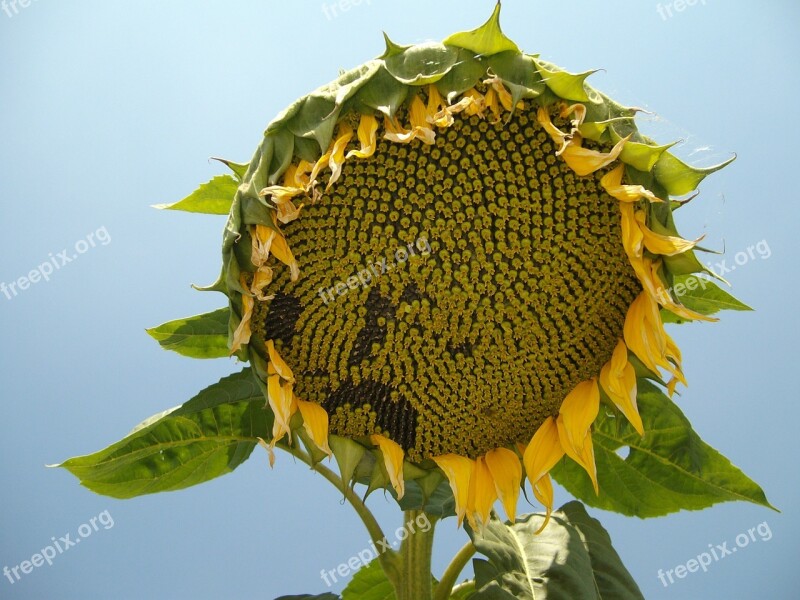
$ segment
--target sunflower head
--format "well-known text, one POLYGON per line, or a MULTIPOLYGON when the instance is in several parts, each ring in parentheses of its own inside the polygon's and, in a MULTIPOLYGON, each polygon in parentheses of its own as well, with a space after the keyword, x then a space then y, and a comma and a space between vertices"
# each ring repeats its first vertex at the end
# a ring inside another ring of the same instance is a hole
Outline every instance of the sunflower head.
POLYGON ((637 131, 634 110, 616 103, 584 83, 590 73, 572 74, 521 50, 499 28, 499 4, 490 20, 477 30, 456 34, 441 42, 402 47, 387 40, 387 52, 295 102, 268 126, 261 144, 247 168, 235 165, 240 181, 225 230, 223 275, 214 287, 231 299, 230 351, 253 366, 274 419, 269 449, 301 440, 320 458, 335 455, 346 481, 366 482, 371 490, 388 486, 400 500, 413 484, 416 502, 425 507, 443 479, 450 485, 457 517, 484 523, 498 498, 512 520, 520 487, 526 476, 537 499, 550 510, 554 498, 549 470, 566 455, 584 469, 599 492, 591 429, 602 403, 616 406, 639 434, 646 435, 637 408, 637 380, 647 377, 673 389, 683 378, 680 353, 662 325, 665 310, 683 319, 712 320, 682 305, 672 290, 674 278, 705 270, 693 253, 696 242, 678 236, 672 213, 681 204, 671 199, 692 192, 706 175, 724 166, 694 169, 637 131))

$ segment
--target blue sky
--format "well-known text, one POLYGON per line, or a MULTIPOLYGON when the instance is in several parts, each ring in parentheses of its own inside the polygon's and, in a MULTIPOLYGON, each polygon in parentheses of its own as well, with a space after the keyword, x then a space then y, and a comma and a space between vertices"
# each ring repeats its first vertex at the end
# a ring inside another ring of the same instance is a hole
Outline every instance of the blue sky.
MULTIPOLYGON (((60 267, 43 280, 0 300, 2 415, 0 422, 0 566, 16 566, 61 536, 89 536, 13 584, 0 577, 0 598, 262 598, 328 590, 319 575, 368 546, 361 524, 331 487, 284 454, 271 472, 261 451, 235 473, 197 488, 122 502, 91 494, 66 473, 43 466, 107 446, 146 416, 180 403, 239 366, 232 361, 197 362, 164 352, 144 334, 144 327, 222 306, 222 296, 194 292, 189 285, 210 283, 218 273, 221 218, 154 211, 149 205, 177 200, 221 170, 208 156, 248 161, 266 124, 292 100, 383 51, 382 29, 400 43, 420 42, 479 25, 490 14, 493 2, 366 0, 343 11, 335 2, 227 0, 118 2, 34 0, 24 7, 18 2, 0 10, 0 258, 0 282, 12 282, 49 260, 60 267), (59 253, 73 247, 77 258, 64 265, 59 253)), ((764 487, 780 514, 742 503, 645 521, 590 511, 600 518, 648 598, 683 600, 742 597, 796 598, 800 589, 800 573, 795 566, 800 528, 795 436, 799 414, 795 373, 797 322, 794 313, 798 209, 791 152, 800 132, 792 101, 800 95, 797 30, 800 6, 788 0, 765 3, 712 0, 678 2, 568 0, 556 3, 505 1, 504 30, 525 49, 574 71, 602 68, 590 81, 617 100, 655 112, 642 118, 642 127, 665 141, 684 139, 677 153, 704 166, 738 153, 737 162, 702 185, 702 195, 678 216, 685 236, 708 234, 706 245, 727 249, 728 267, 750 246, 765 248, 727 274, 737 294, 758 312, 727 314, 719 325, 693 325, 675 330, 691 386, 678 401, 700 434, 764 487), (665 588, 656 575, 672 568, 765 522, 772 534, 665 588)), ((438 574, 466 537, 450 519, 440 525, 435 562, 438 574)), ((377 493, 370 503, 388 529, 401 525, 397 509, 377 493)))

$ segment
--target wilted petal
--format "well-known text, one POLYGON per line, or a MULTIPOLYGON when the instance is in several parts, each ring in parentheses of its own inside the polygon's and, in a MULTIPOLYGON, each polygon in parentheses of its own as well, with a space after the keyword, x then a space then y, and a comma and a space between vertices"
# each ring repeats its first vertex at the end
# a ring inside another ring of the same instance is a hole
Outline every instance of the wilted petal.
POLYGON ((405 492, 403 471, 404 453, 403 449, 395 442, 379 434, 374 434, 369 437, 373 443, 378 446, 384 459, 384 464, 392 485, 396 492, 398 500, 403 498, 405 492))
POLYGON ((505 448, 499 448, 486 453, 485 462, 494 481, 497 493, 503 504, 508 519, 513 523, 516 516, 516 509, 522 477, 522 467, 519 458, 515 452, 505 448))

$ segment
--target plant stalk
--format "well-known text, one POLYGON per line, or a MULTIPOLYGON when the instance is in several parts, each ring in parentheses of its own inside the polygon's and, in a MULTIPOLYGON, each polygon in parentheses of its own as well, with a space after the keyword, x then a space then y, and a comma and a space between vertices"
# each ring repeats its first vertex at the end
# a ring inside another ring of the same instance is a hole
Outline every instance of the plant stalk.
POLYGON ((397 600, 433 600, 432 552, 436 519, 431 517, 422 511, 411 510, 404 513, 404 529, 407 535, 401 546, 399 559, 400 565, 400 578, 399 585, 395 584, 395 589, 397 600), (430 524, 426 531, 420 528, 418 519, 430 524))

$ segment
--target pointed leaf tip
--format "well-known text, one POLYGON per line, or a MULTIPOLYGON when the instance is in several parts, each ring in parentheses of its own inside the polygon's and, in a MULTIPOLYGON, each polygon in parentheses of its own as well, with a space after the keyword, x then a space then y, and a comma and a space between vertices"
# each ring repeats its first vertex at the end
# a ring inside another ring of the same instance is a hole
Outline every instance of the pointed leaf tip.
POLYGON ((517 44, 505 35, 502 31, 500 24, 501 3, 498 1, 492 14, 488 21, 480 27, 471 31, 455 33, 443 41, 445 45, 463 48, 471 51, 478 55, 491 56, 503 52, 510 51, 520 53, 521 51, 517 44))
POLYGON ((391 40, 386 32, 383 32, 386 48, 384 54, 379 58, 384 60, 393 56, 401 54, 412 46, 403 46, 395 43, 391 40))

